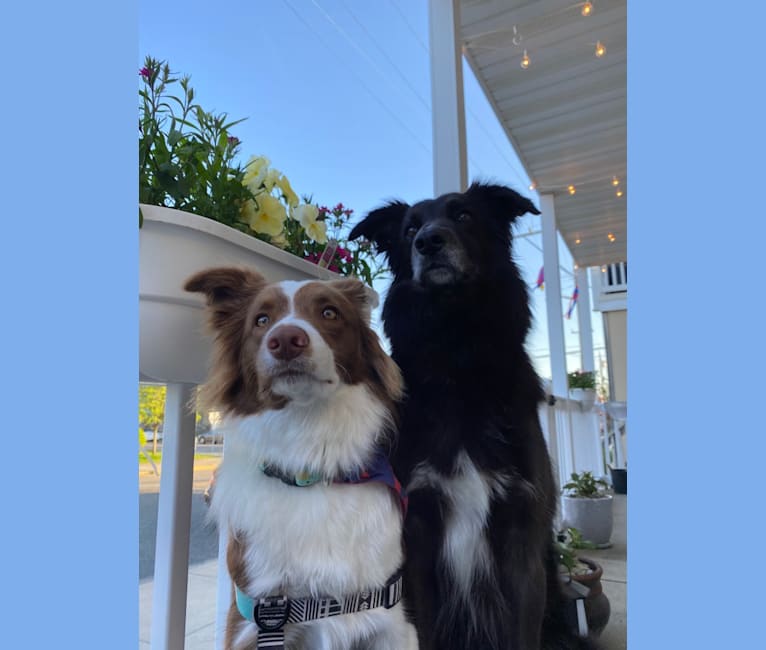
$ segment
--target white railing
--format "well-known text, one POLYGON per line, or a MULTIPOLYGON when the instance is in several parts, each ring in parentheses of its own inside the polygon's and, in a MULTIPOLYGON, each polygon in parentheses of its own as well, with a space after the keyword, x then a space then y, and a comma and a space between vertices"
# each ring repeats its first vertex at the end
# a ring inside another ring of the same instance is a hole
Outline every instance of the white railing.
POLYGON ((601 287, 602 293, 610 293, 623 292, 627 291, 627 262, 622 262, 605 265, 603 268, 601 287))
POLYGON ((627 261, 589 268, 591 284, 593 288, 593 309, 598 311, 627 310, 628 270, 627 261))
POLYGON ((554 475, 560 486, 567 482, 573 472, 591 471, 595 477, 608 477, 607 461, 609 445, 607 428, 604 416, 599 408, 584 409, 579 401, 556 396, 554 405, 543 403, 538 410, 543 431, 554 468, 554 475))

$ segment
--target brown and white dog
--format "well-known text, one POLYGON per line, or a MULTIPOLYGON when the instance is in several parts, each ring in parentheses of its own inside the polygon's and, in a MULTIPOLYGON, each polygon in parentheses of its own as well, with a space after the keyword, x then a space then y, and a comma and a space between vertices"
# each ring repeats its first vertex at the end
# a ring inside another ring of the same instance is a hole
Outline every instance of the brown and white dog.
MULTIPOLYGON (((304 622, 286 621, 282 640, 273 641, 248 615, 256 603, 278 619, 287 598, 293 615, 298 607, 310 609, 325 597, 344 603, 389 589, 403 562, 401 504, 394 491, 382 482, 343 483, 344 477, 361 474, 392 443, 395 405, 403 390, 399 369, 382 349, 369 324, 371 310, 377 303, 377 295, 357 280, 269 283, 256 271, 240 268, 216 268, 200 272, 186 281, 185 290, 206 294, 210 326, 216 339, 209 380, 203 389, 204 403, 225 413, 227 452, 217 472, 210 510, 221 530, 228 530, 227 565, 237 592, 228 616, 225 645, 228 650, 283 646, 288 649, 401 650, 417 646, 413 627, 405 620, 402 603, 381 605, 373 598, 369 608, 304 622)), ((264 615, 263 626, 275 624, 264 615)))

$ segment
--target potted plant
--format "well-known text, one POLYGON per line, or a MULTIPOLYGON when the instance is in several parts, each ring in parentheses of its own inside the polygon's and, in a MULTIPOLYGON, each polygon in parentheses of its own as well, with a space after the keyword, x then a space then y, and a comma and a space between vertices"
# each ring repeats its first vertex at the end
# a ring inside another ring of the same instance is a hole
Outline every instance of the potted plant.
POLYGON ((140 379, 163 382, 202 383, 207 373, 210 341, 203 335, 202 300, 183 291, 184 280, 202 268, 219 265, 253 265, 270 280, 328 279, 342 275, 357 277, 369 284, 385 271, 366 241, 349 242, 345 234, 353 211, 339 203, 333 207, 318 206, 308 197, 298 197, 286 175, 271 165, 265 156, 252 156, 245 164, 237 163, 241 142, 231 131, 241 120, 231 121, 226 114, 209 113, 198 104, 188 76, 180 78, 170 71, 168 64, 147 56, 140 74, 139 103, 139 209, 140 379))
POLYGON ((580 402, 584 410, 590 410, 595 405, 596 389, 596 380, 594 371, 582 371, 578 370, 567 374, 569 392, 570 398, 580 402))
POLYGON ((610 542, 613 524, 613 496, 607 493, 608 483, 602 479, 594 477, 591 472, 586 471, 582 473, 572 473, 570 481, 562 487, 562 520, 564 527, 576 528, 582 535, 583 539, 597 545, 597 547, 607 547, 610 542))
MULTIPOLYGON (((583 598, 585 614, 590 632, 594 635, 599 635, 608 622, 610 614, 610 603, 602 588, 601 579, 603 575, 603 569, 598 563, 589 558, 579 556, 577 551, 581 549, 595 548, 595 544, 584 540, 580 531, 572 527, 567 527, 557 533, 554 543, 554 547, 558 556, 561 578, 565 586, 570 586, 569 590, 565 589, 565 595, 568 591, 571 599, 583 598)), ((572 616, 574 628, 576 620, 576 610, 572 616)))

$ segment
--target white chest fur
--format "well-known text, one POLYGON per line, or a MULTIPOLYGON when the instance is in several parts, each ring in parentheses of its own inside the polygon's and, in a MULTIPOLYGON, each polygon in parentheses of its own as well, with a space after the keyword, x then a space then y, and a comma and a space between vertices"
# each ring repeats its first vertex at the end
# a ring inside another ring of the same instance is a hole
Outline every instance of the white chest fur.
POLYGON ((292 597, 327 595, 340 596, 383 585, 402 563, 400 507, 388 487, 380 483, 352 485, 334 484, 316 484, 309 487, 295 487, 263 474, 258 467, 262 461, 275 462, 290 473, 306 468, 327 475, 358 468, 375 444, 378 433, 384 429, 386 412, 363 386, 347 386, 329 405, 314 404, 309 410, 289 407, 231 422, 227 431, 227 452, 217 476, 211 511, 220 526, 226 528, 244 543, 247 584, 238 585, 252 596, 280 593, 292 597))
POLYGON ((492 560, 486 533, 487 522, 493 497, 505 491, 506 478, 500 475, 488 475, 479 471, 466 452, 461 451, 457 459, 454 473, 450 476, 445 476, 426 463, 418 465, 414 470, 408 489, 413 490, 418 487, 427 486, 438 489, 447 501, 444 526, 446 531, 439 557, 452 576, 460 596, 469 599, 471 591, 471 586, 477 577, 490 574, 492 560))

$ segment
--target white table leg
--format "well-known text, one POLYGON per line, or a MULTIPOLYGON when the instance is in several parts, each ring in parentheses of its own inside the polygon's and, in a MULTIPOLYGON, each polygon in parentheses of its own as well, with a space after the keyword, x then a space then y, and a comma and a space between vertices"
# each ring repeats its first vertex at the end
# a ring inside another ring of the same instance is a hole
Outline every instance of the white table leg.
MULTIPOLYGON (((217 583, 216 622, 215 645, 216 650, 224 650, 224 645, 226 625, 228 613, 232 600, 232 584, 229 576, 226 558, 226 553, 228 541, 228 531, 220 529, 219 536, 217 583)), ((224 434, 223 449, 223 457, 225 458, 227 446, 226 436, 224 434)))
POLYGON ((151 637, 151 650, 183 650, 185 641, 185 630, 190 532, 195 438, 195 411, 190 406, 193 402, 196 386, 192 384, 168 384, 166 402, 155 556, 151 637))

